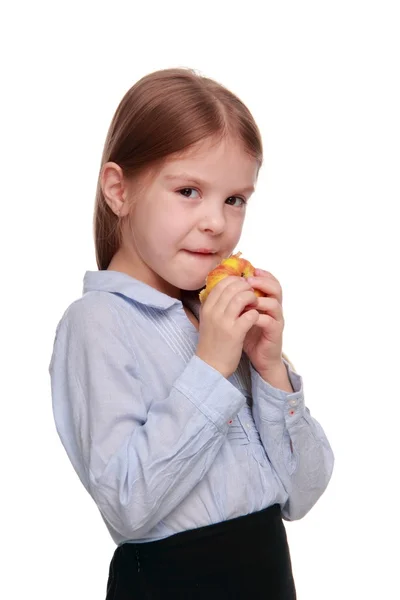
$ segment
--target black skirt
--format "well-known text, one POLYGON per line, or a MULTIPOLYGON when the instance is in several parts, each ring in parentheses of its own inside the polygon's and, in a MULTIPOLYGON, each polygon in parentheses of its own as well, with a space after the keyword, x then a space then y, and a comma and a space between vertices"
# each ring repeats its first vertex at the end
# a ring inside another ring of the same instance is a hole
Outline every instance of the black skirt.
POLYGON ((110 564, 106 600, 139 600, 143 599, 162 600, 236 599, 295 600, 296 594, 286 533, 279 506, 276 504, 262 511, 220 523, 183 532, 155 542, 123 544, 116 549, 110 564))

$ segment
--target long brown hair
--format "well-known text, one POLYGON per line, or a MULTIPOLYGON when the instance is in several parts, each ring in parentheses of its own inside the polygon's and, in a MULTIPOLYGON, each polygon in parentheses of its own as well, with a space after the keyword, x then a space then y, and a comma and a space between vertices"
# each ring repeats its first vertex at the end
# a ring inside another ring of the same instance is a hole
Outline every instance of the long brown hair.
POLYGON ((207 138, 222 138, 228 135, 241 142, 244 149, 262 165, 263 151, 260 132, 249 110, 238 97, 216 81, 197 74, 193 69, 174 68, 157 71, 144 76, 129 89, 117 108, 108 131, 103 151, 97 187, 94 215, 94 234, 97 265, 100 271, 106 269, 121 243, 121 221, 112 211, 105 200, 101 186, 101 173, 104 164, 111 161, 119 165, 125 177, 131 181, 139 180, 141 176, 173 154, 178 153, 207 138))

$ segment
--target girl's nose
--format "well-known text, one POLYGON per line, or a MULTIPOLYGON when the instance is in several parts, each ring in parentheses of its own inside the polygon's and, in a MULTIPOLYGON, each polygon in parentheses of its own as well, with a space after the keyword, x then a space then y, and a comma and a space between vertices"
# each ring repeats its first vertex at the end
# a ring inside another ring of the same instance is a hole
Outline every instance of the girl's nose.
POLYGON ((223 210, 224 209, 218 208, 208 210, 206 215, 201 219, 199 227, 204 231, 212 232, 214 234, 220 234, 224 230, 226 222, 223 210))

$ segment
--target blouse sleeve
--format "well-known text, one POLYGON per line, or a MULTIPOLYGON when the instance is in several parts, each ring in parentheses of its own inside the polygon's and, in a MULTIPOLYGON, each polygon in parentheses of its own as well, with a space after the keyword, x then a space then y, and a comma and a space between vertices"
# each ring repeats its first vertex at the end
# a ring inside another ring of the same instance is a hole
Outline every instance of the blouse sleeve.
POLYGON ((291 367, 288 361, 284 361, 294 392, 290 393, 275 388, 263 379, 250 362, 253 402, 253 414, 264 448, 273 467, 288 495, 288 500, 282 508, 282 516, 287 520, 296 520, 302 518, 315 504, 327 487, 333 471, 334 457, 331 447, 320 424, 310 413, 309 409, 305 406, 303 384, 302 378, 291 367))
POLYGON ((75 470, 102 513, 115 530, 128 539, 140 539, 177 506, 201 480, 210 467, 226 436, 229 426, 228 422, 235 417, 245 403, 245 397, 222 374, 194 355, 174 382, 168 394, 163 397, 154 397, 148 406, 143 399, 143 389, 150 384, 144 374, 140 373, 131 339, 134 332, 128 338, 115 308, 104 303, 94 305, 84 301, 85 297, 71 305, 58 326, 50 366, 53 412, 58 433, 75 470))

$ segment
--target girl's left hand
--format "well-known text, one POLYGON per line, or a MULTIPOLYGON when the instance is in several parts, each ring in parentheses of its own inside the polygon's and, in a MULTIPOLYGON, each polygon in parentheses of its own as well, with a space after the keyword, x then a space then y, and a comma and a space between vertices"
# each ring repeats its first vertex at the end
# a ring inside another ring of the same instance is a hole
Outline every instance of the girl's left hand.
POLYGON ((252 305, 248 308, 256 308, 260 314, 258 321, 248 332, 244 340, 243 349, 249 358, 254 367, 260 374, 269 372, 282 367, 282 349, 284 322, 282 303, 282 289, 278 280, 270 273, 260 269, 255 269, 255 277, 247 279, 254 289, 258 289, 266 294, 266 297, 258 297, 256 305, 252 305))

